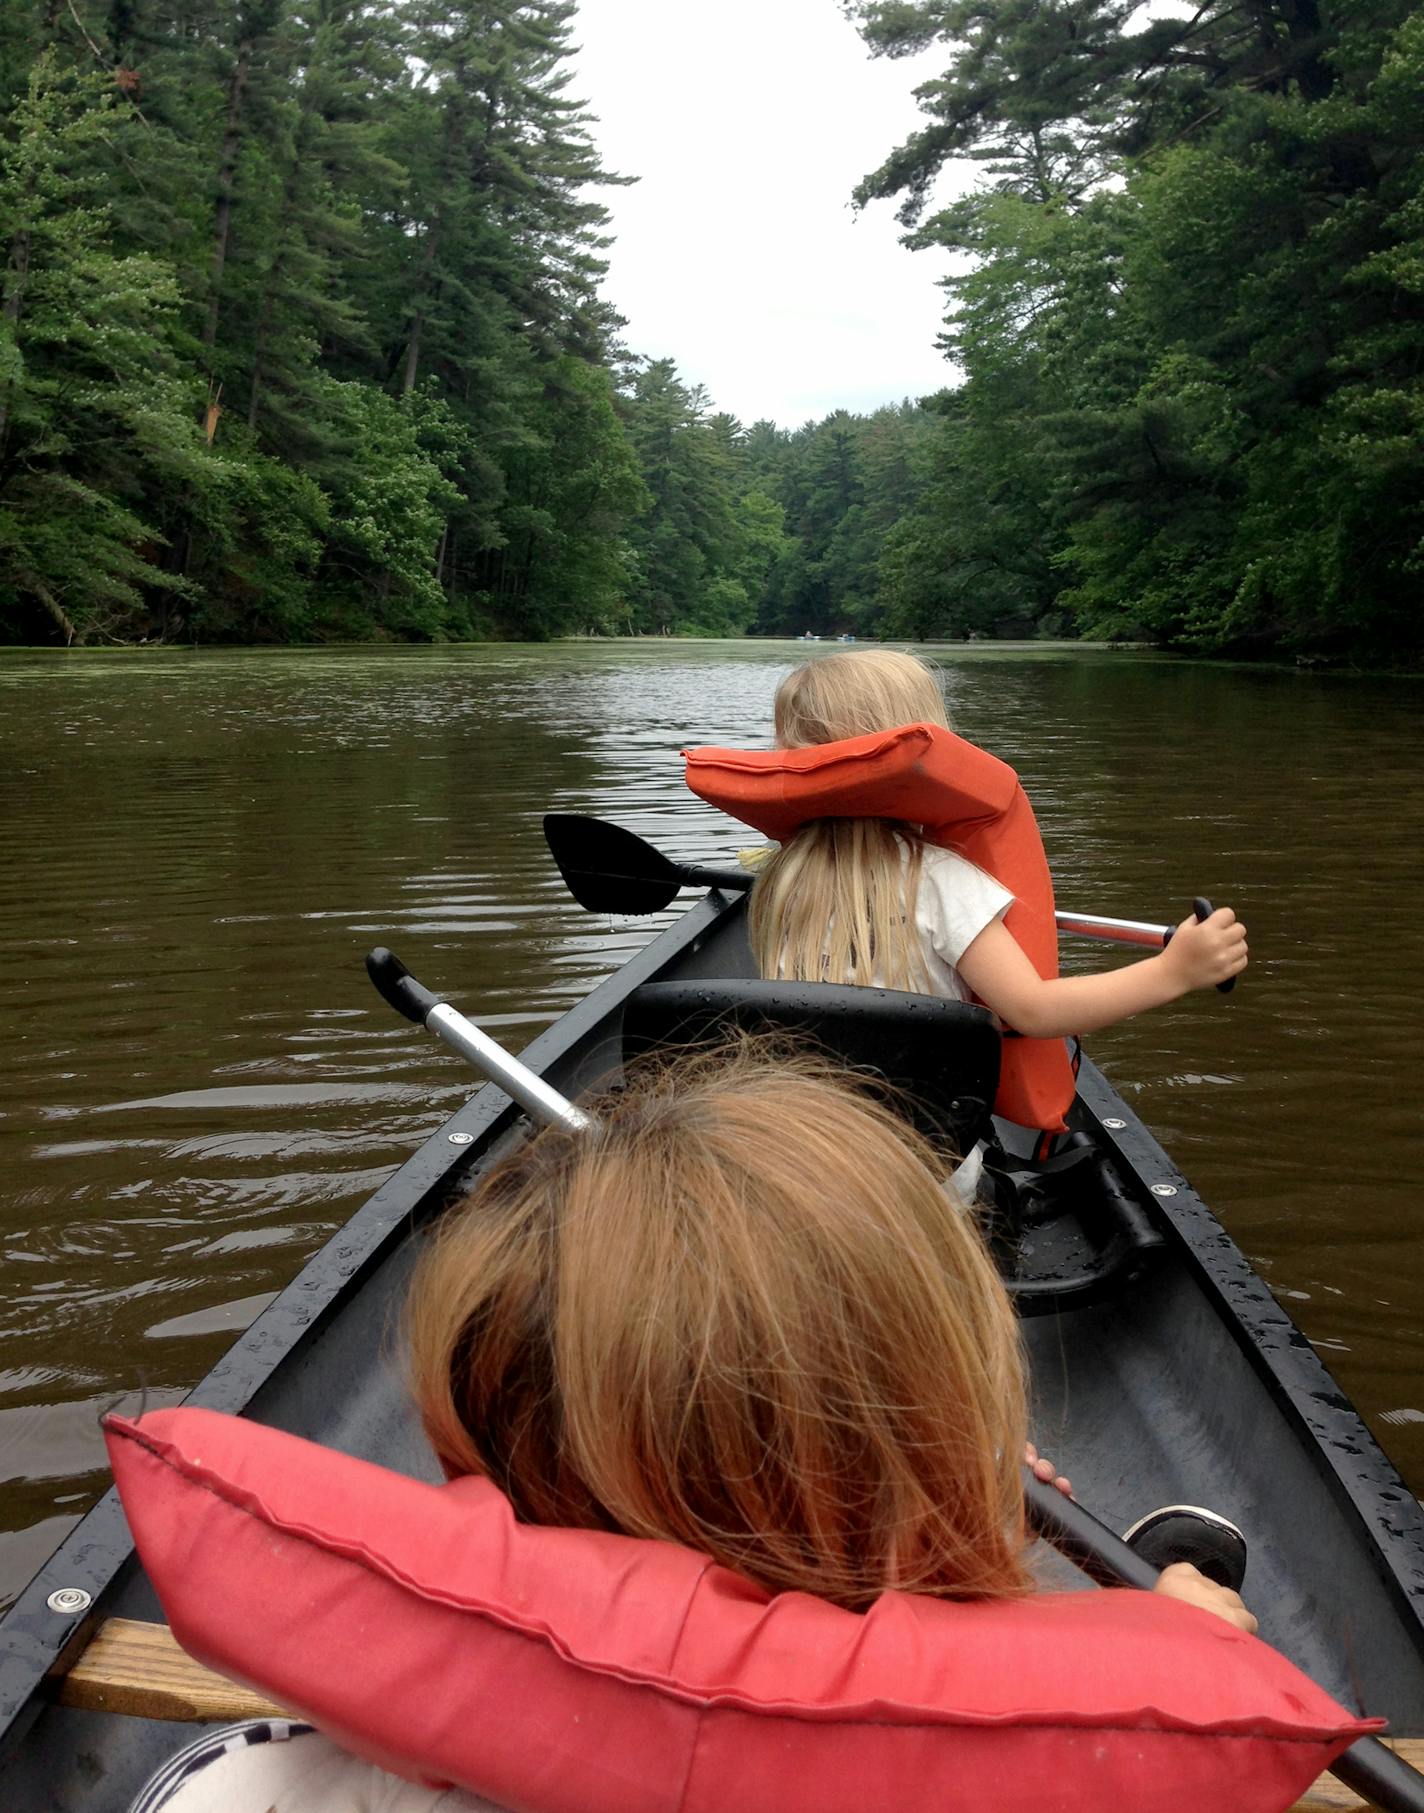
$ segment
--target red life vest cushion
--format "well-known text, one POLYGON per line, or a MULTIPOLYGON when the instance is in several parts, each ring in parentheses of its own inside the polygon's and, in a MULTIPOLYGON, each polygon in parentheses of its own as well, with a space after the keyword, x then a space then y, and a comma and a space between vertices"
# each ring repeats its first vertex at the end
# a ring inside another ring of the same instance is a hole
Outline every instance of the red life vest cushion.
POLYGON ((1183 1806, 1266 1813, 1287 1807, 1346 1744, 1377 1723, 1351 1717, 1278 1654, 1205 1612, 1134 1591, 1046 1594, 1018 1602, 957 1604, 889 1592, 863 1617, 795 1592, 775 1597, 675 1544, 515 1523, 505 1497, 481 1477, 430 1486, 240 1418, 180 1408, 105 1421, 111 1461, 139 1553, 180 1643, 196 1658, 302 1714, 351 1751, 426 1785, 457 1785, 524 1813, 939 1813, 951 1803, 1013 1813, 1178 1813, 1183 1806))
MULTIPOLYGON (((808 822, 824 817, 878 817, 921 825, 930 842, 956 850, 990 874, 1015 896, 1004 922, 1044 980, 1058 975, 1058 950, 1052 881, 1034 813, 1012 767, 939 725, 915 723, 850 739, 790 749, 751 751, 706 747, 684 751, 687 784, 699 797, 779 842, 808 822)), ((1033 1129, 1061 1131, 1076 1089, 1063 1040, 1016 1039, 1005 1042, 996 1112, 1033 1129)))

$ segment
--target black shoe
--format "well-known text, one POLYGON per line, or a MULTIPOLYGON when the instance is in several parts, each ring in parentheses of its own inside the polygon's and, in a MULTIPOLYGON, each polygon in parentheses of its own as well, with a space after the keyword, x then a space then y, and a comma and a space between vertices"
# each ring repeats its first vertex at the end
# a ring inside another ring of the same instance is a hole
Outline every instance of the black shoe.
POLYGON ((1123 1535, 1123 1540, 1142 1558, 1160 1569, 1177 1562, 1189 1562, 1213 1582, 1239 1592, 1246 1572, 1247 1542, 1241 1530, 1227 1519, 1208 1509, 1184 1505, 1171 1505, 1154 1510, 1135 1522, 1123 1535))

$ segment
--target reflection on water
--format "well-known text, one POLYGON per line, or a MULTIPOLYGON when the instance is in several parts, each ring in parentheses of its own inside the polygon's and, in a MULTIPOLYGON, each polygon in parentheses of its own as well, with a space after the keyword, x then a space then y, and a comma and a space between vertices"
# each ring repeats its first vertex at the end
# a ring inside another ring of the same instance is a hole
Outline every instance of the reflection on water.
MULTIPOLYGON (((774 680, 799 653, 791 644, 592 644, 456 650, 0 656, 0 778, 7 833, 0 920, 8 961, 0 1057, 0 1532, 0 1595, 19 1585, 103 1483, 97 1415, 123 1393, 180 1396, 299 1265, 475 1084, 432 1040, 394 1019, 368 988, 360 958, 383 941, 511 1044, 522 1046, 665 922, 589 919, 565 896, 538 829, 547 809, 614 816, 683 859, 725 857, 749 837, 684 792, 676 752, 689 741, 764 741, 774 680)), ((1424 1483, 1422 1210, 1412 1180, 1418 1130, 1418 1005, 1424 962, 1414 891, 1424 815, 1413 687, 1093 654, 939 649, 958 726, 1016 763, 1038 806, 1063 905, 1132 917, 1181 917, 1198 891, 1236 904, 1252 928, 1253 970, 1230 1001, 1205 995, 1093 1039, 1093 1050, 1178 1157, 1314 1340, 1416 1486, 1424 1483)))

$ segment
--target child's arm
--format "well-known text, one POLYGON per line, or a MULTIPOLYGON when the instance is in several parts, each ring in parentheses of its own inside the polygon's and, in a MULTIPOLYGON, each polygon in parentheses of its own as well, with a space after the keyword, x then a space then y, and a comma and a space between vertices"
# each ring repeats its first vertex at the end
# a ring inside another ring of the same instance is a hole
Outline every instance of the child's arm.
POLYGON ((1210 987, 1240 973, 1247 965, 1246 930, 1229 908, 1220 908, 1199 924, 1193 917, 1183 922, 1163 952, 1113 971, 1048 981, 1042 979, 1002 921, 997 918, 971 942, 956 967, 968 987, 1008 1026, 1025 1036, 1047 1038, 1093 1031, 1176 999, 1193 989, 1210 987))

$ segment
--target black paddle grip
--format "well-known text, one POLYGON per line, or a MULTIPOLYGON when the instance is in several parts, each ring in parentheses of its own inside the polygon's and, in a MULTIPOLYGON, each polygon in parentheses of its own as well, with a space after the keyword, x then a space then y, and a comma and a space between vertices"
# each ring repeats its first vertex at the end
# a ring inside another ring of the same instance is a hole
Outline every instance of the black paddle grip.
POLYGON ((742 868, 731 869, 704 865, 680 865, 682 875, 687 885, 718 889, 728 893, 748 892, 755 878, 753 872, 742 868))
POLYGON ((418 982, 403 963, 386 947, 377 947, 369 952, 365 960, 368 975, 379 993, 396 1011, 416 1024, 423 1026, 433 1008, 440 1004, 440 998, 418 982))
MULTIPOLYGON (((1202 922, 1210 916, 1213 910, 1211 902, 1204 897, 1197 896, 1194 900, 1193 904, 1195 916, 1198 922, 1202 922)), ((1217 985, 1217 991, 1224 994, 1230 992, 1234 989, 1236 978, 1232 977, 1217 985)))
POLYGON ((1039 1480, 1027 1465, 1022 1469, 1027 1521, 1033 1530, 1066 1556, 1099 1586, 1130 1586, 1152 1591, 1158 1578, 1158 1569, 1138 1555, 1121 1537, 1079 1503, 1064 1496, 1053 1484, 1039 1480))

